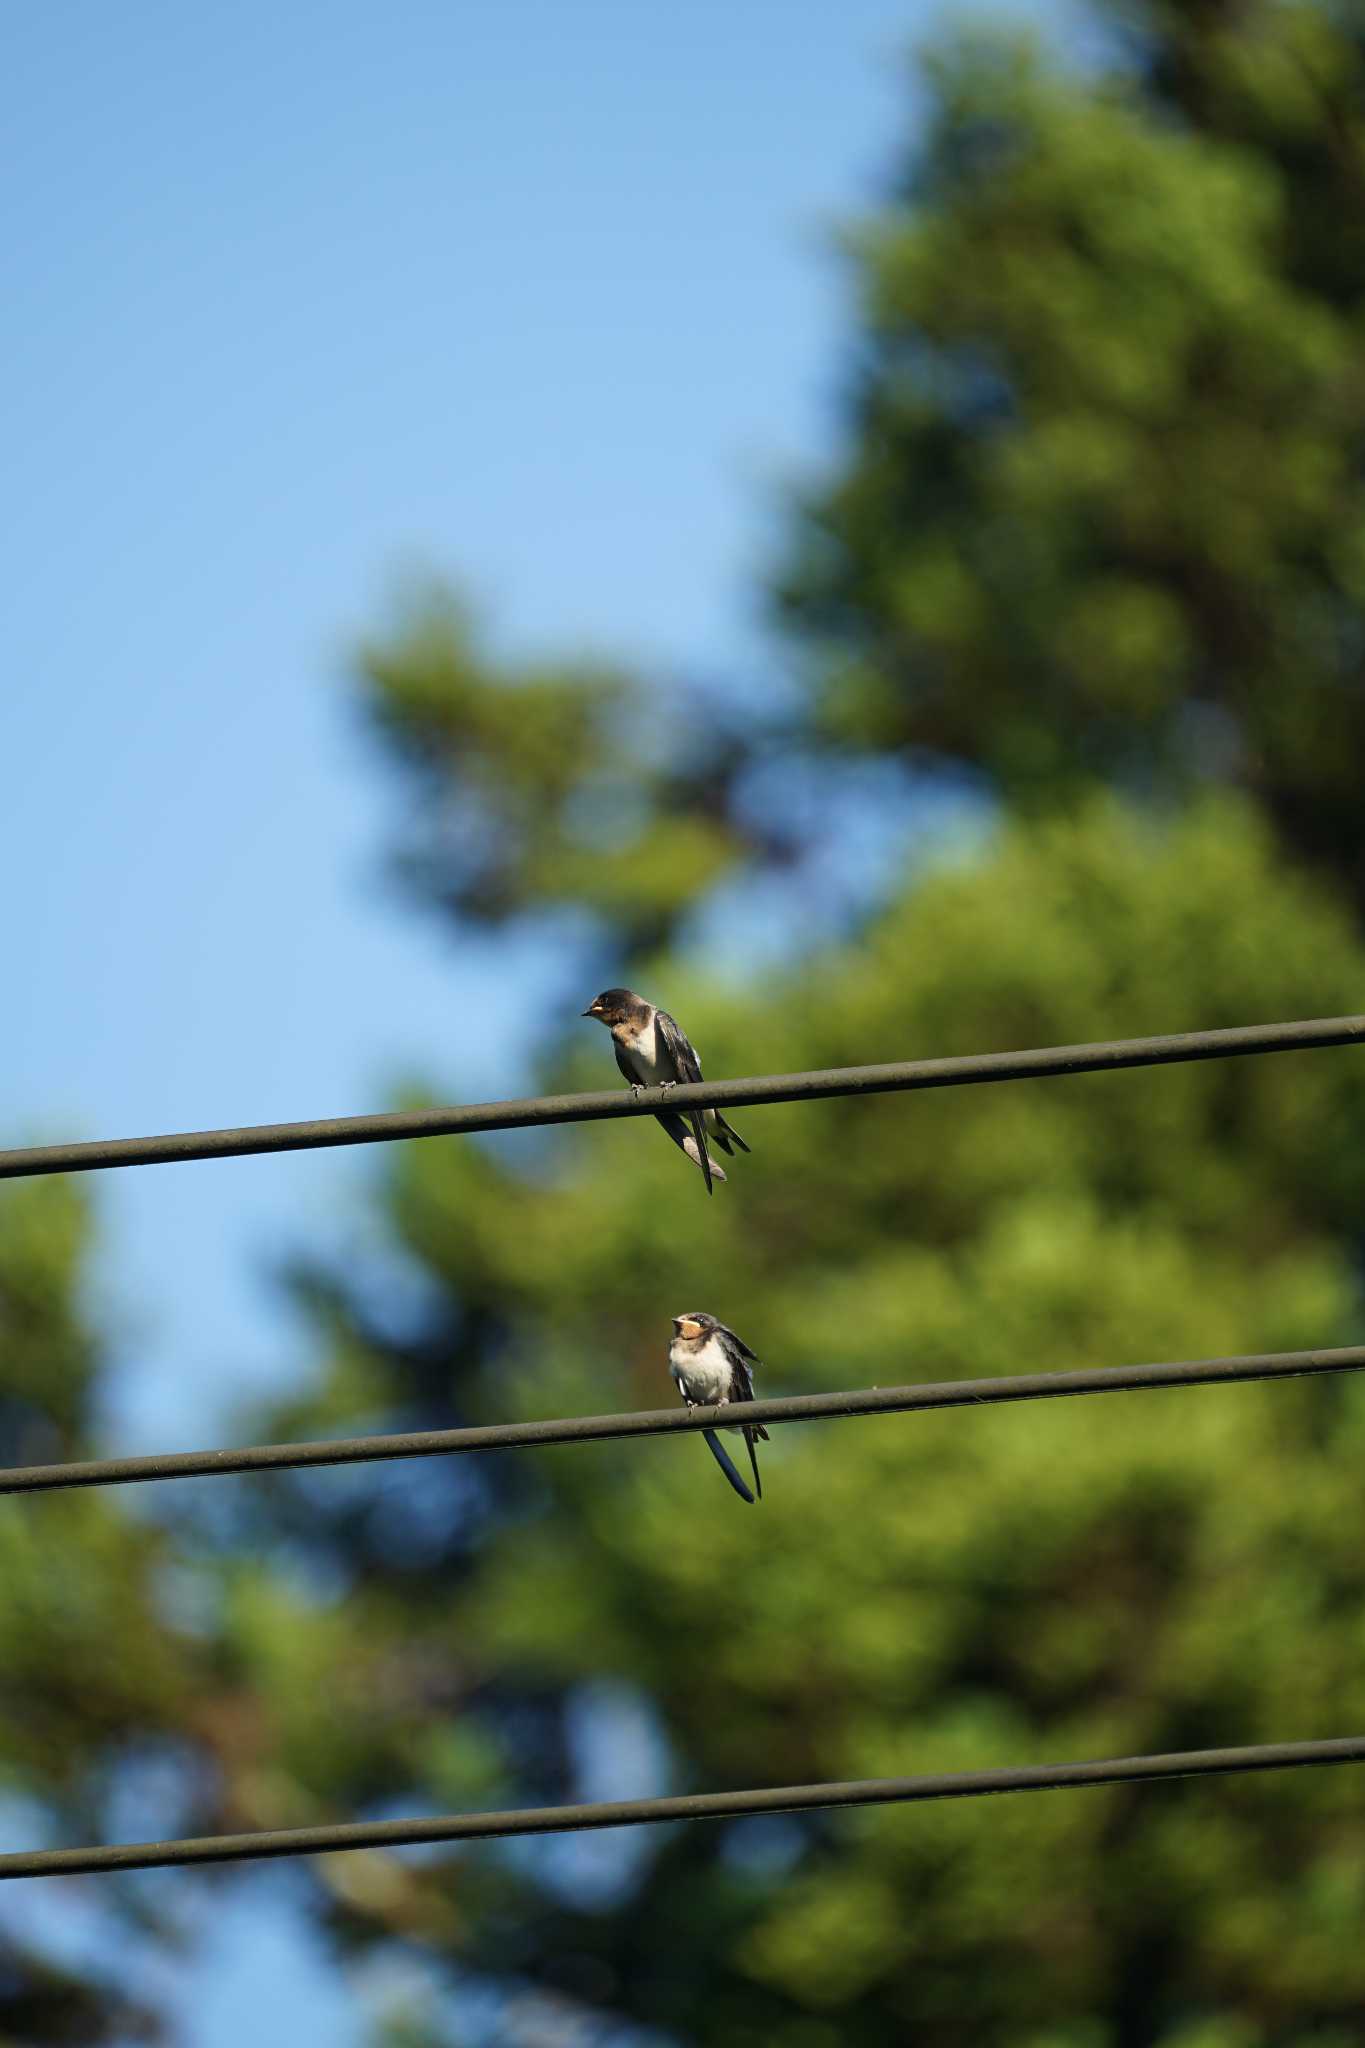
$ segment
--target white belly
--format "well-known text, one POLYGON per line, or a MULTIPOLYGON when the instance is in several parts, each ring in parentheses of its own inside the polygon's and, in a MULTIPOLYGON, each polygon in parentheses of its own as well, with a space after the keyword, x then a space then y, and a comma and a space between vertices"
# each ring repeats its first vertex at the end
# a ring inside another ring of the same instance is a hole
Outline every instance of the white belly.
POLYGON ((670 1371, 684 1398, 700 1404, 711 1405, 730 1395, 732 1367, 716 1339, 712 1338, 700 1348, 672 1346, 670 1350, 670 1371))
POLYGON ((649 1023, 629 1039, 622 1039, 622 1049, 640 1081, 646 1085, 656 1086, 677 1078, 672 1062, 661 1043, 654 1019, 652 1015, 649 1023))

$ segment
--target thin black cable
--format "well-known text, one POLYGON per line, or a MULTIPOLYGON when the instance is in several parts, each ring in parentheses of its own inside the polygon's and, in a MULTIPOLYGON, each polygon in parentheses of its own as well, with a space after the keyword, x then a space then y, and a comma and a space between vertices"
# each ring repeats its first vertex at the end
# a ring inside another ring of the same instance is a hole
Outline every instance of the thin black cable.
POLYGON ((745 1406, 677 1408, 297 1443, 288 1443, 0 1469, 0 1494, 323 1466, 637 1437, 724 1427, 741 1416, 746 1423, 772 1424, 1009 1403, 1079 1395, 1303 1377, 1365 1369, 1365 1345, 1190 1361, 920 1384, 758 1400, 745 1406))
POLYGON ((480 1104, 123 1139, 97 1140, 0 1151, 0 1179, 349 1145, 651 1115, 665 1108, 735 1107, 1025 1079, 1343 1045, 1365 1041, 1365 1016, 1347 1016, 994 1054, 964 1056, 705 1082, 633 1093, 618 1089, 480 1104))
POLYGON ((474 1840, 818 1809, 914 1802, 1349 1763, 1365 1761, 1365 1734, 1339 1739, 1180 1752, 1083 1762, 1006 1768, 490 1812, 417 1819, 327 1825, 156 1842, 11 1853, 0 1857, 0 1879, 88 1874, 474 1840))

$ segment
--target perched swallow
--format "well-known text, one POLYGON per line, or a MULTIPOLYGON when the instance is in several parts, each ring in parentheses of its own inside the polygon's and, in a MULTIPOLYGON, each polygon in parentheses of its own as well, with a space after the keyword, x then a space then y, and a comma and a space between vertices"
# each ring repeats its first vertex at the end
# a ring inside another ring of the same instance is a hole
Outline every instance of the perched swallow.
MULTIPOLYGON (((751 1366, 759 1363, 755 1353, 730 1329, 705 1312, 698 1312, 674 1317, 669 1356, 670 1371, 688 1408, 698 1405, 726 1405, 754 1400, 751 1366)), ((750 1492, 713 1431, 703 1431, 704 1438, 733 1488, 749 1504, 763 1497, 754 1443, 758 1439, 768 1441, 768 1433, 761 1424, 735 1424, 726 1426, 745 1437, 753 1472, 754 1492, 750 1492)))
MULTIPOLYGON (((634 1089, 700 1082, 703 1077, 698 1055, 674 1018, 628 989, 617 987, 602 992, 582 1015, 599 1019, 611 1032, 618 1069, 634 1089)), ((751 1149, 718 1110, 688 1111, 686 1118, 675 1112, 657 1113, 656 1119, 673 1141, 702 1171, 709 1194, 714 1180, 725 1181, 727 1176, 707 1151, 707 1134, 730 1157, 736 1144, 745 1154, 751 1149)))

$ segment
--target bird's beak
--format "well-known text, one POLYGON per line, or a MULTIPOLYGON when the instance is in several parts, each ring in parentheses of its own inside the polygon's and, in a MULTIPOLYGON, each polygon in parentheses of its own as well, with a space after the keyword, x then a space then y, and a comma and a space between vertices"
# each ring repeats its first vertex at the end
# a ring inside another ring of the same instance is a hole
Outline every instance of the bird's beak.
POLYGON ((596 1006, 591 1006, 579 1014, 585 1018, 597 1016, 596 1006))

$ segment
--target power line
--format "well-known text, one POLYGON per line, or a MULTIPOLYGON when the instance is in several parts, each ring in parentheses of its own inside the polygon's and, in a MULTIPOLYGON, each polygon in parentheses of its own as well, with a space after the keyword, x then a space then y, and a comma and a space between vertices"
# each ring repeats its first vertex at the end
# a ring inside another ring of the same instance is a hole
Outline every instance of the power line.
POLYGON ((1041 1374, 917 1384, 761 1400, 743 1406, 675 1408, 309 1442, 277 1444, 0 1469, 0 1494, 323 1466, 649 1436, 722 1427, 736 1420, 772 1424, 1010 1403, 1080 1395, 1316 1376, 1365 1368, 1365 1345, 1041 1374))
POLYGON ((1082 1762, 1005 1768, 477 1813, 417 1819, 351 1823, 132 1844, 20 1852, 0 1856, 0 1879, 90 1874, 408 1846, 775 1813, 925 1801, 1341 1764, 1365 1761, 1365 1735, 1337 1739, 1179 1752, 1082 1762))
POLYGON ((121 1139, 87 1141, 0 1151, 0 1179, 350 1145, 652 1115, 662 1109, 725 1108, 1036 1078, 1344 1045, 1365 1041, 1365 1016, 1346 1016, 993 1054, 963 1056, 724 1080, 630 1093, 619 1089, 479 1104, 121 1139))

